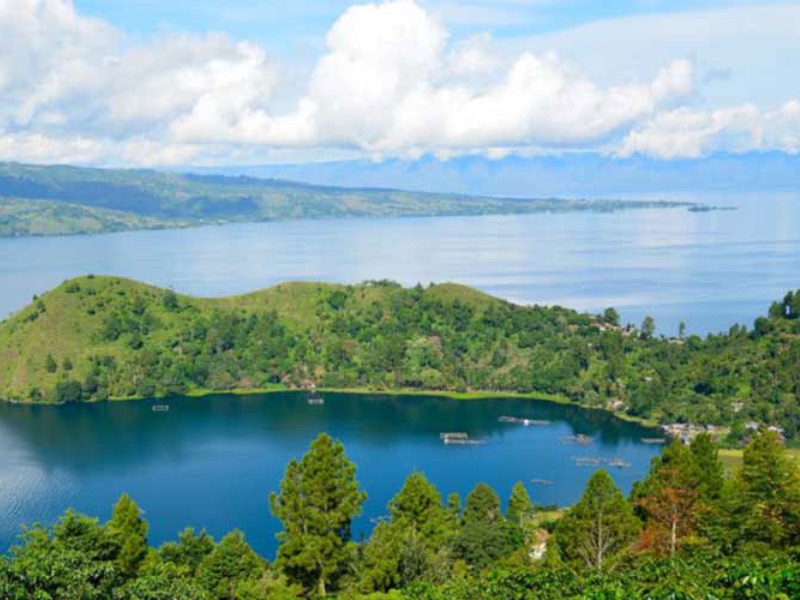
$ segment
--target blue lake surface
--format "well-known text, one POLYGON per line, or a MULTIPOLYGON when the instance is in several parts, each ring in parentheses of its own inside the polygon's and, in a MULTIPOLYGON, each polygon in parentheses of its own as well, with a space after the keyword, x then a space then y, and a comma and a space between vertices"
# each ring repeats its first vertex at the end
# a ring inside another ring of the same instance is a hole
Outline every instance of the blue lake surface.
POLYGON ((269 513, 269 493, 277 490, 286 465, 292 457, 300 457, 321 430, 342 440, 347 453, 357 465, 357 476, 369 497, 362 515, 353 526, 356 537, 369 533, 374 519, 386 514, 386 505, 412 471, 422 470, 445 495, 457 491, 463 498, 476 483, 485 482, 496 488, 505 503, 515 481, 524 481, 535 503, 564 505, 576 501, 595 467, 580 466, 574 458, 619 459, 631 464, 629 468, 606 467, 626 493, 634 481, 642 477, 660 447, 643 444, 640 438, 654 435, 653 430, 619 420, 606 413, 545 402, 515 399, 464 401, 422 397, 388 397, 328 394, 324 406, 309 406, 304 393, 281 393, 265 395, 171 399, 169 412, 153 412, 153 401, 60 406, 0 405, 0 547, 12 545, 22 523, 51 522, 69 507, 107 519, 112 505, 122 492, 128 492, 143 508, 150 523, 151 543, 173 539, 184 526, 206 527, 216 538, 237 527, 243 530, 254 548, 270 557, 275 553, 278 523, 269 513), (441 432, 464 432, 487 443, 479 446, 447 446, 440 439, 441 432), (504 415, 551 421, 551 425, 526 427, 497 421, 504 415), (594 437, 592 443, 583 446, 564 439, 580 433, 594 437), (532 480, 546 480, 553 483, 543 485, 532 480))
POLYGON ((511 216, 312 221, 248 224, 175 231, 130 232, 109 235, 0 240, 0 318, 23 307, 31 298, 73 276, 89 273, 123 275, 200 296, 220 296, 251 291, 289 280, 348 282, 390 278, 405 284, 456 281, 520 303, 557 304, 597 313, 610 305, 618 308, 624 321, 639 324, 646 315, 654 316, 660 333, 675 334, 682 319, 691 333, 726 331, 734 323, 750 324, 788 290, 800 287, 800 193, 728 196, 668 196, 673 199, 739 207, 734 211, 641 210, 612 213, 576 213, 511 216))
MULTIPOLYGON (((458 218, 310 221, 234 225, 175 231, 151 231, 92 236, 0 240, 0 318, 23 307, 32 297, 73 276, 89 273, 120 274, 203 297, 243 293, 291 279, 349 282, 389 278, 405 284, 457 281, 516 302, 561 305, 594 312, 615 305, 626 322, 638 323, 649 313, 662 333, 673 334, 682 320, 691 332, 725 331, 734 323, 750 324, 789 289, 800 288, 800 192, 770 195, 675 197, 668 198, 737 206, 735 211, 642 210, 606 214, 580 213, 458 218)), ((235 527, 242 528, 258 550, 271 556, 277 524, 269 514, 268 493, 276 489, 288 459, 300 455, 321 430, 341 438, 359 468, 358 475, 370 497, 355 532, 365 534, 412 469, 422 469, 443 491, 465 494, 479 480, 492 484, 505 498, 516 480, 526 481, 536 502, 568 504, 577 499, 591 470, 575 466, 574 456, 621 458, 632 465, 612 473, 625 490, 645 473, 650 459, 659 449, 639 442, 649 434, 638 426, 569 407, 518 400, 467 402, 415 398, 395 399, 331 396, 324 407, 309 407, 301 395, 282 395, 175 400, 169 413, 154 413, 148 402, 60 407, 27 407, 0 404, 0 546, 7 549, 23 522, 49 522, 69 506, 106 518, 118 494, 129 491, 148 513, 154 543, 173 538, 183 526, 206 527, 217 536, 235 527), (443 447, 438 433, 453 430, 487 438, 485 447, 443 447), (527 428, 497 423, 503 413, 552 420, 551 427, 527 428), (564 445, 560 438, 583 432, 596 437, 591 446, 564 445), (552 480, 552 486, 533 486, 531 479, 552 480)))

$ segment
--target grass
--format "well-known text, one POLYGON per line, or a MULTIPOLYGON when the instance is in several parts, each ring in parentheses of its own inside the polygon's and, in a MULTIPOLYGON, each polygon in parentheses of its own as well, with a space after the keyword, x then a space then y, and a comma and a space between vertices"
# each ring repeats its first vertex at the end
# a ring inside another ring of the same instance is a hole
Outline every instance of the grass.
POLYGON ((605 200, 515 199, 381 189, 338 188, 247 177, 192 176, 143 170, 118 170, 0 163, 0 190, 6 182, 20 198, 0 199, 0 236, 47 235, 104 232, 128 229, 193 226, 223 223, 336 218, 511 214, 582 211, 608 211, 649 208, 689 208, 697 205, 692 203, 670 202, 605 200), (4 215, 3 204, 8 206, 4 215))
MULTIPOLYGON (((727 472, 732 473, 742 464, 743 456, 743 449, 719 449, 719 456, 727 472)), ((796 448, 787 448, 786 453, 788 457, 796 462, 800 467, 800 449, 796 448)))
MULTIPOLYGON (((20 402, 30 401, 28 393, 32 386, 50 390, 66 374, 60 364, 68 356, 75 366, 69 376, 81 381, 89 374, 91 356, 110 356, 122 363, 134 360, 134 354, 122 340, 104 342, 99 335, 105 317, 118 311, 130 311, 134 298, 144 302, 150 315, 160 322, 160 326, 152 331, 148 343, 155 347, 163 345, 184 327, 181 314, 168 311, 163 304, 165 290, 126 278, 110 276, 85 276, 68 281, 37 299, 29 306, 0 324, 0 392, 4 398, 20 402), (46 372, 44 359, 48 353, 55 357, 59 367, 56 373, 46 372)), ((180 295, 181 301, 200 311, 275 311, 284 323, 300 335, 307 335, 317 327, 320 300, 329 292, 346 289, 342 285, 313 282, 290 282, 247 294, 223 298, 198 298, 180 295)), ((438 389, 361 387, 323 390, 330 392, 414 396, 436 396, 468 401, 502 398, 530 399, 575 406, 566 396, 541 392, 523 393, 493 390, 448 391, 438 389)), ((427 293, 444 302, 460 301, 483 310, 500 300, 462 285, 448 283, 432 286, 427 293)), ((351 288, 352 311, 365 311, 376 304, 388 307, 397 287, 367 283, 351 288)), ((230 389, 190 389, 186 395, 196 397, 220 393, 255 394, 289 390, 283 385, 250 387, 233 384, 230 389)), ((655 427, 655 422, 615 412, 617 418, 655 427)), ((128 394, 111 394, 113 400, 132 400, 138 397, 128 394)), ((602 407, 585 407, 591 409, 607 411, 602 407)))

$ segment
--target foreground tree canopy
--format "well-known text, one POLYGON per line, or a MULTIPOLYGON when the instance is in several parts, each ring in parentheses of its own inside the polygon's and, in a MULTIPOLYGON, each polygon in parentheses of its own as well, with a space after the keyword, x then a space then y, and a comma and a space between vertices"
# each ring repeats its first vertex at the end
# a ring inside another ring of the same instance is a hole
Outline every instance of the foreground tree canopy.
POLYGON ((277 559, 272 565, 256 554, 237 530, 216 541, 204 531, 184 530, 176 541, 154 548, 147 544, 148 526, 134 500, 123 494, 107 524, 69 511, 53 526, 28 529, 8 555, 0 559, 0 598, 12 600, 282 600, 328 596, 357 600, 433 600, 680 599, 697 600, 793 599, 800 597, 800 481, 797 464, 788 459, 774 432, 757 435, 746 449, 741 467, 726 480, 712 440, 702 436, 689 448, 676 443, 655 460, 648 476, 627 499, 604 470, 591 475, 582 498, 572 507, 561 512, 535 505, 521 481, 515 485, 504 513, 496 491, 481 483, 470 492, 463 507, 453 496, 445 500, 422 473, 412 473, 387 507, 387 515, 366 539, 357 543, 351 539, 351 520, 358 515, 365 496, 341 444, 324 434, 314 441, 305 456, 288 464, 279 492, 272 495, 272 509, 283 525, 277 559))
POLYGON ((70 402, 118 397, 142 397, 199 391, 309 386, 338 388, 513 392, 548 395, 589 407, 612 407, 634 416, 666 422, 689 422, 731 425, 731 441, 747 438, 746 422, 781 426, 790 441, 800 433, 800 320, 797 305, 800 292, 789 294, 770 308, 768 316, 757 319, 752 330, 736 325, 725 335, 668 339, 655 336, 654 322, 641 329, 619 326, 616 310, 596 317, 557 307, 521 307, 452 283, 407 289, 386 281, 350 286, 315 284, 287 284, 241 297, 212 300, 192 298, 120 278, 91 276, 67 281, 0 325, 0 398, 36 402, 70 402))

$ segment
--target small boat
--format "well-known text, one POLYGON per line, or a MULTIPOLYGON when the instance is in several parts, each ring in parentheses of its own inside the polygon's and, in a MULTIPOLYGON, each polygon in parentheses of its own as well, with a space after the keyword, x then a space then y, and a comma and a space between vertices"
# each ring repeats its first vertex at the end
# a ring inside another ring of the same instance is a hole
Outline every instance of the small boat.
POLYGON ((624 468, 629 468, 631 467, 631 463, 620 459, 614 459, 608 462, 609 467, 624 468))
POLYGON ((169 405, 153 405, 152 407, 152 411, 155 412, 168 412, 170 408, 169 405))
POLYGON ((323 397, 315 393, 313 393, 308 397, 307 402, 308 404, 313 406, 324 405, 325 402, 323 397))
POLYGON ((531 479, 531 483, 535 484, 544 485, 548 486, 553 484, 554 483, 550 480, 544 479, 531 479))
POLYGON ((663 438, 641 438, 641 442, 645 444, 658 445, 662 445, 666 443, 666 440, 663 438))

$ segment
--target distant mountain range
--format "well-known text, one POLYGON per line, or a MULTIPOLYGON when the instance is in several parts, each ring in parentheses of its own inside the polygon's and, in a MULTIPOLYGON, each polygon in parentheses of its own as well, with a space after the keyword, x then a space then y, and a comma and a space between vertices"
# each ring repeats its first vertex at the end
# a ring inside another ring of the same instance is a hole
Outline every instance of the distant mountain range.
MULTIPOLYGON (((124 230, 194 226, 224 223, 303 219, 509 214, 579 211, 609 211, 649 208, 688 208, 694 210, 707 208, 692 202, 630 201, 607 199, 560 199, 541 197, 480 193, 478 189, 470 190, 465 178, 466 191, 447 193, 426 193, 395 188, 394 184, 402 179, 400 172, 382 179, 378 168, 371 182, 348 187, 294 182, 276 178, 262 179, 251 175, 201 174, 184 174, 143 170, 121 170, 0 163, 0 237, 108 232, 124 230)), ((365 166, 348 166, 335 178, 336 165, 323 165, 315 178, 324 181, 326 168, 332 169, 331 178, 350 182, 363 180, 369 171, 365 166), (355 173, 349 180, 346 172, 351 170, 355 173)), ((437 169, 449 167, 431 165, 433 178, 437 169)), ((315 171, 309 165, 307 175, 315 171)))
POLYGON ((331 185, 400 187, 404 189, 445 193, 462 193, 514 197, 618 197, 639 194, 659 194, 725 192, 800 191, 800 157, 782 153, 752 153, 741 155, 716 155, 706 158, 667 161, 642 157, 619 159, 592 154, 573 154, 561 157, 525 157, 511 156, 496 161, 481 157, 463 157, 445 161, 430 157, 412 161, 392 159, 383 162, 349 161, 292 165, 276 165, 198 169, 193 171, 282 178, 309 183, 324 183, 331 185))

